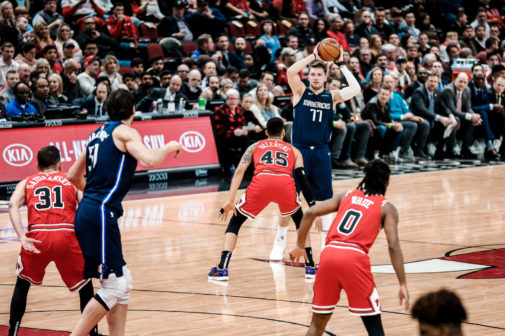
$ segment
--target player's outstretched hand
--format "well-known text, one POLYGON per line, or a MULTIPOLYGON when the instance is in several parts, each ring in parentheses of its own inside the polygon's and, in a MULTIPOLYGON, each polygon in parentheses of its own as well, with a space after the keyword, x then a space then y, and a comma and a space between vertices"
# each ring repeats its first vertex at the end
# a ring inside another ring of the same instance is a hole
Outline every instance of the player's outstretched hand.
POLYGON ((315 47, 313 51, 313 55, 314 54, 316 58, 314 59, 317 60, 322 61, 322 60, 319 54, 318 55, 318 50, 319 42, 315 47))
POLYGON ((296 261, 300 258, 303 257, 305 261, 307 259, 307 255, 305 249, 301 248, 298 246, 291 251, 289 255, 291 261, 296 261))
POLYGON ((399 293, 400 305, 405 307, 405 311, 408 311, 409 307, 409 296, 408 291, 405 285, 400 285, 399 293))
POLYGON ((340 55, 338 59, 338 62, 342 62, 343 60, 343 48, 340 44, 340 55))
POLYGON ((229 212, 229 211, 233 211, 236 216, 236 209, 233 202, 231 201, 227 201, 226 204, 225 202, 219 212, 218 218, 223 221, 225 221, 227 220, 227 216, 229 212))
POLYGON ((40 250, 38 250, 35 246, 36 242, 38 244, 42 243, 41 241, 31 238, 23 237, 20 241, 23 248, 25 250, 28 252, 34 253, 36 254, 40 254, 40 250))

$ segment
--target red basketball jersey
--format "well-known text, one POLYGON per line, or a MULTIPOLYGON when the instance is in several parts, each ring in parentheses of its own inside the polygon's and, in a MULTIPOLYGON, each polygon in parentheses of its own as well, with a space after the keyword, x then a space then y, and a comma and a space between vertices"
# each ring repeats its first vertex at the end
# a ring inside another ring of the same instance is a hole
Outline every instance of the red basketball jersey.
POLYGON ((357 189, 347 194, 341 201, 337 214, 328 232, 326 240, 327 246, 332 241, 348 243, 359 245, 366 254, 375 240, 381 228, 381 214, 382 206, 387 202, 384 196, 380 195, 365 195, 362 190, 357 189))
POLYGON ((76 209, 76 191, 73 185, 69 182, 65 173, 55 172, 49 174, 41 173, 33 175, 27 178, 25 189, 28 212, 28 231, 44 231, 57 229, 60 230, 73 230, 73 226, 76 209))
POLYGON ((292 177, 292 171, 296 162, 295 155, 293 148, 289 143, 279 140, 273 140, 267 139, 259 141, 253 153, 253 159, 255 167, 254 175, 258 175, 260 173, 286 174, 292 177))

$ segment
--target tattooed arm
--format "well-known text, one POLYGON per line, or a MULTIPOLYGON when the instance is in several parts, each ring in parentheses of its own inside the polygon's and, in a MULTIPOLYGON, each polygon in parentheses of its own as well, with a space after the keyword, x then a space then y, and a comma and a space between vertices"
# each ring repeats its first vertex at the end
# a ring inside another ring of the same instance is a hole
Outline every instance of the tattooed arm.
POLYGON ((225 212, 232 210, 234 210, 234 206, 236 194, 241 183, 245 172, 249 166, 252 161, 254 149, 256 148, 257 143, 253 143, 255 144, 250 145, 244 153, 231 181, 230 189, 228 198, 222 208, 225 212))

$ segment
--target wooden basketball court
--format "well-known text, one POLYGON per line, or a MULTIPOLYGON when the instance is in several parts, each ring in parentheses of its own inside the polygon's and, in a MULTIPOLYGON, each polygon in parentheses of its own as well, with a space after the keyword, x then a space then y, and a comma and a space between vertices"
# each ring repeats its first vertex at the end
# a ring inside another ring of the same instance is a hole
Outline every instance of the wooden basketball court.
MULTIPOLYGON (((134 284, 126 328, 129 335, 304 335, 311 317, 312 283, 305 283, 303 268, 261 261, 267 259, 275 236, 278 219, 276 206, 271 205, 253 222, 247 221, 241 230, 237 247, 230 264, 230 281, 223 283, 208 282, 207 277, 208 270, 218 262, 226 223, 217 221, 217 212, 226 197, 226 191, 202 194, 124 201, 125 215, 121 222, 125 257, 132 272, 134 284)), ((505 198, 504 194, 505 166, 489 166, 477 168, 392 176, 387 198, 398 207, 400 215, 400 236, 406 263, 420 262, 408 265, 408 282, 412 303, 422 293, 443 287, 455 290, 462 297, 470 318, 464 326, 465 335, 504 335, 505 287, 505 198)), ((43 286, 30 288, 27 310, 21 327, 61 331, 52 335, 62 335, 71 330, 79 317, 78 295, 67 292, 54 266, 49 265, 43 286)), ((375 280, 381 299, 383 321, 387 335, 417 335, 417 324, 398 304, 396 275, 387 273, 389 266, 375 268, 375 280)), ((0 325, 8 325, 10 300, 15 282, 15 264, 19 247, 9 223, 8 214, 2 213, 0 220, 0 325)), ((344 294, 327 328, 327 335, 366 335, 360 318, 348 314, 344 294)), ((381 232, 370 254, 373 266, 390 265, 385 235, 381 232)), ((334 191, 339 192, 354 188, 359 180, 334 181, 334 191)), ((320 249, 320 233, 312 232, 316 259, 320 249)), ((288 233, 288 250, 295 244, 294 224, 288 233)), ((30 330, 30 335, 45 335, 42 331, 30 330)), ((101 322, 101 332, 107 333, 106 323, 101 322)), ((7 329, 0 327, 0 335, 7 335, 7 329)))

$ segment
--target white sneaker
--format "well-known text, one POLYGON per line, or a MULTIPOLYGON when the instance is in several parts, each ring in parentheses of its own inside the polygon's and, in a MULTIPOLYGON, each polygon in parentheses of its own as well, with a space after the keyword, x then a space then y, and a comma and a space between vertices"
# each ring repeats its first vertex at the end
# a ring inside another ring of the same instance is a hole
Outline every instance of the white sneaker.
POLYGON ((270 253, 269 259, 273 261, 282 261, 284 252, 286 247, 286 237, 284 236, 280 236, 279 238, 275 240, 273 247, 270 253))

